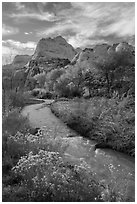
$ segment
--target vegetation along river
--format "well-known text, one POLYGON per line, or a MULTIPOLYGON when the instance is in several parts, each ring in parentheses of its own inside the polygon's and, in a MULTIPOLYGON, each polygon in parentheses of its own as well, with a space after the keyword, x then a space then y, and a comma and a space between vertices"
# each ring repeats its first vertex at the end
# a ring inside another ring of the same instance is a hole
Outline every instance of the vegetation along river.
POLYGON ((95 149, 95 142, 81 136, 77 134, 71 130, 55 116, 51 111, 49 105, 51 101, 47 100, 42 104, 36 104, 27 106, 23 109, 22 114, 28 117, 31 125, 34 127, 38 127, 42 128, 45 133, 45 137, 48 136, 47 132, 49 133, 49 137, 56 138, 61 138, 62 142, 67 143, 64 153, 64 159, 75 164, 79 164, 82 162, 86 162, 91 170, 94 172, 97 177, 102 183, 106 183, 116 189, 116 191, 121 193, 129 198, 134 201, 135 197, 135 163, 134 158, 122 153, 109 149, 95 149))

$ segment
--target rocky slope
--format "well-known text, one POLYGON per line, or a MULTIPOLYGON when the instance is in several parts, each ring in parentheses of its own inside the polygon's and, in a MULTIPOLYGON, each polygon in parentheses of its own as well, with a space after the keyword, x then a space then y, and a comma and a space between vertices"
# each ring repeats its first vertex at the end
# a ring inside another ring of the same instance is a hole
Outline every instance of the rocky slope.
POLYGON ((45 73, 45 74, 50 71, 54 69, 63 67, 67 69, 67 67, 72 66, 72 67, 76 64, 89 69, 94 68, 96 62, 101 62, 101 63, 105 60, 109 60, 110 56, 114 54, 118 54, 118 55, 122 53, 125 58, 125 60, 128 60, 131 65, 133 65, 135 61, 135 48, 131 45, 125 42, 114 44, 112 46, 107 44, 96 45, 95 47, 91 48, 86 48, 82 51, 79 47, 75 50, 70 44, 68 44, 66 40, 60 36, 58 36, 54 38, 42 38, 38 43, 35 51, 33 55, 32 56, 24 55, 17 55, 14 59, 12 65, 16 67, 20 67, 21 71, 22 74, 22 70, 23 71, 27 80, 28 81, 38 74, 46 72, 45 73))
POLYGON ((27 69, 29 69, 29 75, 32 76, 33 76, 44 71, 46 73, 52 70, 57 68, 64 67, 70 63, 70 62, 74 57, 77 53, 77 51, 69 44, 67 42, 63 37, 59 36, 58 36, 54 38, 42 38, 38 43, 35 51, 31 58, 31 59, 26 66, 27 69))
POLYGON ((58 36, 54 38, 42 38, 38 43, 35 51, 31 58, 25 67, 26 67, 26 71, 28 74, 26 83, 28 84, 29 81, 33 79, 31 78, 36 76, 35 75, 42 73, 46 73, 54 69, 65 67, 66 65, 70 64, 70 62, 77 52, 75 50, 70 44, 68 44, 66 40, 60 36, 58 36))
POLYGON ((112 54, 119 54, 117 55, 123 54, 121 55, 126 56, 126 61, 127 59, 129 63, 133 65, 135 61, 135 48, 131 45, 125 42, 120 43, 114 44, 112 46, 107 44, 96 45, 96 46, 91 49, 92 48, 86 48, 75 56, 72 60, 71 63, 72 65, 76 64, 85 65, 94 66, 95 62, 99 61, 102 62, 104 61, 102 60, 109 60, 112 54))

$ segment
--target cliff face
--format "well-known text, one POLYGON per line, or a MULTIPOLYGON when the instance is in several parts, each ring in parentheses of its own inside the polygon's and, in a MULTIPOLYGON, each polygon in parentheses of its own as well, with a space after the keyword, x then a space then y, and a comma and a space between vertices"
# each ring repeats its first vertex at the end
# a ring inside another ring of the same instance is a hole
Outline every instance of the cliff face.
POLYGON ((69 44, 67 43, 65 39, 60 36, 56 36, 58 37, 51 39, 53 38, 42 38, 38 43, 34 54, 32 58, 33 60, 37 60, 41 58, 44 60, 47 60, 53 58, 67 59, 72 60, 76 53, 75 49, 69 44))
POLYGON ((27 55, 16 55, 12 63, 12 64, 16 66, 16 65, 23 66, 28 63, 28 62, 31 58, 31 56, 27 55))
POLYGON ((103 61, 109 61, 113 55, 114 53, 114 55, 123 56, 122 61, 128 62, 130 65, 134 65, 135 61, 135 50, 133 46, 125 42, 114 44, 112 46, 107 44, 96 45, 95 47, 91 48, 86 48, 83 50, 79 49, 79 48, 75 50, 71 45, 67 43, 65 39, 60 36, 57 37, 52 39, 50 38, 44 39, 44 38, 39 41, 35 51, 33 55, 31 57, 27 55, 17 55, 14 60, 12 64, 16 66, 17 65, 24 69, 25 76, 27 76, 26 78, 26 82, 29 82, 34 76, 34 79, 37 74, 45 73, 45 74, 54 69, 59 69, 63 67, 67 69, 67 68, 71 66, 72 70, 76 63, 76 65, 80 66, 85 69, 89 69, 91 70, 93 69, 97 71, 96 66, 97 63, 103 63, 103 61))
POLYGON ((102 60, 109 60, 110 56, 114 54, 122 55, 125 57, 129 64, 133 65, 135 61, 135 48, 131 45, 125 42, 120 43, 114 44, 111 46, 107 44, 97 45, 91 49, 92 48, 86 48, 75 56, 71 61, 72 65, 77 64, 77 63, 81 65, 88 64, 86 65, 94 66, 95 63, 99 61, 102 62, 104 61, 102 60))

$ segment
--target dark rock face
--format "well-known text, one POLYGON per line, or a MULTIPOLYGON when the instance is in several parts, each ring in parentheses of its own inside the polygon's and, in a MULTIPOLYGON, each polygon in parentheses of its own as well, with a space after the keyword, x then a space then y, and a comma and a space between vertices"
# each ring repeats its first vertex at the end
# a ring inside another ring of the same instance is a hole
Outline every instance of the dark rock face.
POLYGON ((15 65, 23 66, 28 63, 28 62, 31 58, 31 56, 27 55, 16 55, 12 63, 15 67, 15 65))

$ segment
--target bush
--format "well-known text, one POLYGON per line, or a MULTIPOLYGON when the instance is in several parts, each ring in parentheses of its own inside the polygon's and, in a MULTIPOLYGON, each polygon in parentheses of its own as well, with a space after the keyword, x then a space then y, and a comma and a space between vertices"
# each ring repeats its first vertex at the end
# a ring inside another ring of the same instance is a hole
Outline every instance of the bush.
POLYGON ((52 99, 53 98, 53 94, 50 92, 48 92, 44 93, 42 91, 39 97, 39 98, 44 99, 52 99))
POLYGON ((64 162, 62 157, 59 152, 51 152, 51 149, 58 150, 62 152, 61 148, 64 147, 59 143, 55 145, 53 141, 45 141, 45 135, 43 138, 43 134, 33 135, 29 133, 24 133, 18 132, 13 136, 9 136, 7 141, 8 151, 5 157, 4 156, 3 168, 6 178, 3 174, 4 189, 3 190, 3 201, 32 201, 36 202, 49 201, 87 201, 102 200, 101 195, 101 188, 98 182, 94 181, 94 176, 91 171, 88 171, 88 167, 85 162, 82 166, 74 166, 68 163, 64 162), (22 191, 18 191, 15 187, 15 183, 21 190, 22 191), (6 187, 8 184, 10 188, 6 187), (11 172, 12 166, 13 168, 11 172))
POLYGON ((134 98, 130 96, 121 98, 115 97, 110 99, 97 97, 90 100, 73 100, 73 102, 60 102, 54 103, 51 107, 52 111, 71 127, 82 135, 90 138, 97 141, 98 143, 97 147, 108 147, 120 151, 127 153, 134 156, 135 152, 135 135, 134 128, 135 124, 134 102, 134 98))
POLYGON ((85 163, 80 166, 65 164, 60 156, 58 152, 51 152, 40 150, 38 154, 34 155, 30 152, 27 156, 21 158, 18 163, 13 169, 17 174, 23 176, 25 184, 27 186, 29 194, 29 201, 37 202, 48 201, 55 201, 57 202, 62 201, 67 202, 71 201, 75 202, 76 201, 101 201, 101 189, 98 183, 94 181, 94 177, 90 171, 88 171, 88 168, 85 163))
POLYGON ((31 92, 32 96, 37 97, 39 95, 40 89, 33 89, 31 92))
POLYGON ((3 118, 2 129, 2 145, 3 161, 2 166, 3 164, 4 173, 10 171, 13 166, 17 161, 20 157, 22 154, 23 156, 25 152, 24 145, 25 141, 24 140, 22 144, 17 143, 16 141, 12 139, 13 136, 19 134, 16 132, 20 131, 22 135, 26 134, 27 130, 30 128, 28 124, 28 120, 20 115, 20 111, 18 110, 19 109, 11 111, 7 116, 6 114, 3 118))
POLYGON ((28 119, 24 117, 20 114, 20 109, 15 109, 13 110, 3 117, 2 126, 3 133, 7 133, 5 134, 10 133, 8 134, 12 135, 16 134, 17 131, 26 132, 26 131, 29 127, 28 123, 28 119))
POLYGON ((47 90, 41 89, 33 89, 31 93, 33 95, 31 96, 37 97, 41 99, 52 99, 53 98, 53 94, 50 92, 45 91, 47 90))
POLYGON ((11 91, 9 94, 10 102, 10 106, 12 106, 14 108, 19 107, 23 108, 26 104, 28 101, 30 97, 29 91, 28 93, 26 92, 27 93, 21 92, 11 91))

